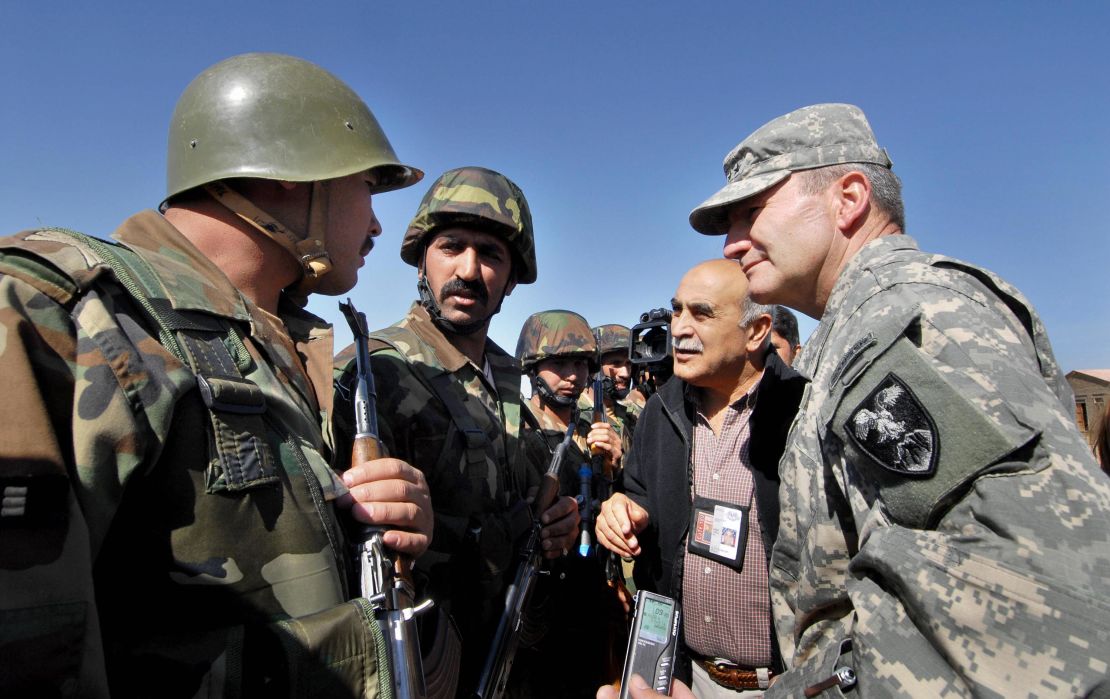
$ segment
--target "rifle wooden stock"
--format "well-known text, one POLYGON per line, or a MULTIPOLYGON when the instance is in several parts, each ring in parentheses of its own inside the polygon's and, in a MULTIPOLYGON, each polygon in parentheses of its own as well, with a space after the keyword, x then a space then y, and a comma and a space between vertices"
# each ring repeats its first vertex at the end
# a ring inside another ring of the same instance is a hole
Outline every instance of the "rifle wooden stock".
MULTIPOLYGON (((388 552, 383 540, 385 527, 364 524, 361 528, 356 560, 359 570, 360 594, 370 602, 377 623, 386 641, 393 695, 397 699, 424 699, 427 695, 415 617, 433 606, 429 600, 417 606, 414 602, 414 586, 402 556, 388 552)), ((365 317, 355 310, 349 299, 346 304, 339 304, 351 327, 356 349, 356 386, 353 398, 356 433, 352 444, 351 466, 383 457, 386 451, 377 434, 376 397, 369 357, 368 338, 365 317)))

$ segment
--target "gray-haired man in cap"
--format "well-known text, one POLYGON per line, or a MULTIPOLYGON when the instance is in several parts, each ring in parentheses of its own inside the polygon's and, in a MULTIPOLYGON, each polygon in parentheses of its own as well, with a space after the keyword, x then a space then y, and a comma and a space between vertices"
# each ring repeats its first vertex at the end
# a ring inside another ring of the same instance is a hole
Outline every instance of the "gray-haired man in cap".
POLYGON ((766 696, 834 696, 851 688, 862 696, 1107 696, 1110 638, 1110 482, 1099 471, 1072 421, 1073 398, 1054 360, 1043 325, 1025 297, 999 277, 968 263, 920 251, 904 231, 900 184, 861 110, 847 104, 821 104, 797 110, 763 125, 728 155, 724 168, 729 184, 691 213, 690 224, 702 234, 727 234, 724 256, 740 260, 757 302, 786 304, 820 320, 796 368, 813 378, 781 462, 782 518, 771 564, 771 588, 781 649, 790 669, 766 696))

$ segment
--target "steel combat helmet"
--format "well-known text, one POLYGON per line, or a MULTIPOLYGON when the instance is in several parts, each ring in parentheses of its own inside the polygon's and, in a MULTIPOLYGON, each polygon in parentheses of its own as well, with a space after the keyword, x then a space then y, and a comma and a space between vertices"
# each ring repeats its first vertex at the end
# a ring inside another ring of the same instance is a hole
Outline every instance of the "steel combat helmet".
POLYGON ((363 172, 371 174, 371 192, 384 192, 412 185, 423 177, 423 171, 400 163, 383 130, 365 103, 341 80, 313 63, 289 56, 270 53, 250 53, 229 58, 205 70, 189 84, 177 102, 170 124, 167 163, 167 192, 162 208, 176 195, 203 186, 213 197, 289 251, 301 263, 307 285, 332 268, 323 243, 327 218, 327 181, 363 172), (229 187, 224 181, 235 177, 314 183, 308 231, 291 231, 229 187))
POLYGON ((604 324, 593 329, 598 341, 598 349, 599 355, 603 355, 609 352, 620 351, 627 355, 629 351, 630 337, 630 328, 619 324, 604 324))
POLYGON ((565 408, 575 405, 578 396, 570 397, 558 394, 538 374, 536 367, 543 360, 553 358, 582 358, 586 360, 592 373, 598 369, 597 343, 588 323, 581 315, 567 310, 551 310, 532 314, 524 323, 517 343, 516 356, 530 378, 533 390, 544 402, 565 408))
POLYGON ((463 167, 446 172, 433 183, 421 202, 408 228, 401 245, 401 257, 407 264, 419 267, 427 241, 438 229, 450 226, 470 227, 497 235, 506 241, 513 254, 515 281, 522 284, 535 283, 538 273, 532 219, 528 204, 521 189, 504 175, 489 169, 478 167, 463 167))
POLYGON ((421 170, 401 164, 374 115, 357 94, 331 73, 305 60, 274 53, 250 53, 229 58, 205 70, 190 83, 179 98, 171 120, 168 145, 166 198, 205 184, 229 178, 254 178, 303 182, 327 180, 367 171, 375 173, 377 193, 413 185, 423 177, 421 170))
POLYGON ((597 343, 587 321, 579 314, 565 310, 550 310, 532 314, 524 323, 517 343, 516 356, 525 369, 530 369, 542 360, 554 357, 581 357, 587 360, 592 370, 596 370, 598 363, 597 343))

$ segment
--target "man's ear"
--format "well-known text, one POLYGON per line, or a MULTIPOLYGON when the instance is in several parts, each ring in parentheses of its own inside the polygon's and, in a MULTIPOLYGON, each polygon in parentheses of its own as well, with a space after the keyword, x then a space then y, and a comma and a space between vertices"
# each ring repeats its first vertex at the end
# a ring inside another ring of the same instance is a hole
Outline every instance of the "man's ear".
POLYGON ((748 325, 749 337, 745 347, 746 352, 749 357, 761 356, 761 348, 768 344, 772 325, 772 318, 770 314, 762 314, 748 325))
POLYGON ((865 218, 870 208, 871 183, 863 173, 856 171, 851 171, 839 178, 832 186, 832 190, 835 221, 838 229, 842 231, 849 236, 856 231, 865 218))
POLYGON ((505 288, 504 296, 507 297, 510 295, 515 288, 517 283, 514 277, 507 284, 505 288))

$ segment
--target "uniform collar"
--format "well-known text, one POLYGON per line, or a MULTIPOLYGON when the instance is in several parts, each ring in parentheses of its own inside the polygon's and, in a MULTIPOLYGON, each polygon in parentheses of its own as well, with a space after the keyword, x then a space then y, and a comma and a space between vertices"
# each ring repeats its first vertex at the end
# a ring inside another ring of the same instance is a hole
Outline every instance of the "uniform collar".
POLYGON ((151 266, 165 288, 167 298, 175 310, 198 311, 248 322, 251 316, 241 295, 217 266, 200 251, 160 214, 152 210, 145 210, 132 216, 122 223, 112 237, 137 253, 151 266))
POLYGON ((918 250, 918 245, 913 238, 905 234, 885 235, 869 242, 860 249, 845 266, 834 285, 821 320, 835 317, 848 294, 848 290, 854 284, 862 270, 898 250, 918 250))
MULTIPOLYGON (((418 301, 413 303, 408 312, 409 328, 434 351, 438 363, 448 372, 455 372, 468 364, 474 367, 478 373, 484 376, 484 368, 476 365, 452 344, 434 323, 425 308, 418 301)), ((504 369, 514 368, 519 375, 519 369, 514 359, 487 337, 485 344, 484 360, 488 362, 495 377, 504 369)))
POLYGON ((278 317, 271 316, 245 300, 220 269, 159 213, 146 209, 132 216, 121 224, 112 237, 140 255, 152 268, 164 287, 168 299, 175 310, 200 312, 248 323, 253 337, 259 339, 259 347, 308 401, 323 409, 329 409, 331 404, 330 373, 333 337, 330 324, 298 306, 283 295, 280 301, 278 317))

